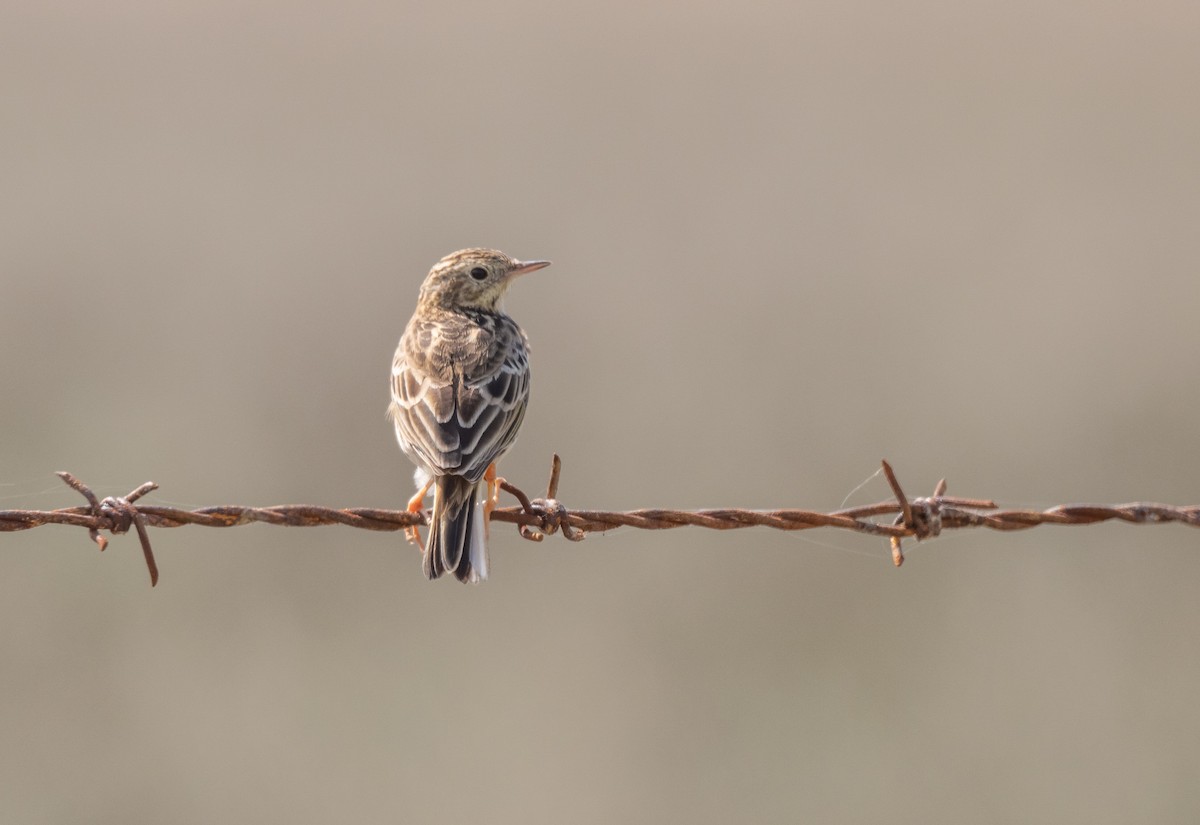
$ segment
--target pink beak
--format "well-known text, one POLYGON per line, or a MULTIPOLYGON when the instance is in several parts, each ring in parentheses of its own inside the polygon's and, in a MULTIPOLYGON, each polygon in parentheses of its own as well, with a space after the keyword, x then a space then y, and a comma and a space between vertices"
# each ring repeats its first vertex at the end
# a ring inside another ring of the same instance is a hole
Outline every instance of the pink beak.
POLYGON ((520 261, 514 269, 510 270, 510 276, 515 276, 538 270, 549 266, 551 262, 546 260, 535 260, 531 261, 520 261))

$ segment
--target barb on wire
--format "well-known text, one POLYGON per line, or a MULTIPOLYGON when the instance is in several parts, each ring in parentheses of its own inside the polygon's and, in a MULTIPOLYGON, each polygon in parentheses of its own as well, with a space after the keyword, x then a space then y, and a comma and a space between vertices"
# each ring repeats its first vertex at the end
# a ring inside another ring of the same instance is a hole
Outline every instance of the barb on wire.
MULTIPOLYGON (((579 542, 590 532, 602 532, 622 527, 656 530, 690 526, 722 530, 760 526, 782 530, 803 530, 829 526, 889 538, 894 565, 903 564, 902 538, 933 538, 945 530, 978 527, 1004 531, 1029 529, 1043 524, 1080 525, 1115 520, 1138 524, 1174 522, 1200 528, 1200 506, 1176 506, 1141 502, 1117 505, 1067 504, 1044 510, 1001 510, 990 500, 946 496, 946 480, 939 481, 931 496, 908 499, 888 461, 881 464, 895 500, 825 513, 795 509, 761 510, 737 509, 674 510, 647 509, 619 512, 569 509, 557 498, 562 462, 554 455, 545 497, 530 499, 521 489, 501 478, 499 486, 518 500, 519 506, 492 510, 491 520, 515 524, 523 538, 538 542, 559 531, 570 541, 579 542), (891 524, 875 520, 893 515, 891 524)), ((192 525, 226 527, 255 523, 301 527, 339 525, 379 531, 396 531, 427 523, 426 513, 368 508, 339 509, 306 505, 255 507, 229 505, 190 510, 135 503, 158 485, 148 481, 125 496, 100 499, 87 486, 68 472, 57 475, 87 500, 88 505, 48 511, 0 510, 0 532, 24 530, 50 524, 83 526, 102 551, 108 544, 101 531, 116 535, 136 528, 153 586, 158 580, 158 572, 146 528, 192 525)))
POLYGON ((143 518, 134 504, 139 498, 159 487, 153 482, 146 482, 124 497, 108 497, 100 501, 89 487, 69 472, 61 471, 56 474, 66 483, 86 498, 91 508, 91 514, 98 522, 89 527, 89 535, 103 553, 109 542, 98 530, 105 529, 114 535, 126 533, 131 524, 135 527, 140 540, 152 587, 157 585, 159 574, 143 518))
POLYGON ((519 532, 523 538, 540 543, 546 535, 551 535, 561 529, 565 538, 574 542, 582 541, 586 534, 572 526, 569 519, 570 515, 565 506, 556 500, 561 470, 561 458, 554 453, 550 477, 545 497, 531 501, 524 492, 504 479, 499 479, 500 487, 518 499, 525 515, 537 520, 533 523, 518 523, 519 532))

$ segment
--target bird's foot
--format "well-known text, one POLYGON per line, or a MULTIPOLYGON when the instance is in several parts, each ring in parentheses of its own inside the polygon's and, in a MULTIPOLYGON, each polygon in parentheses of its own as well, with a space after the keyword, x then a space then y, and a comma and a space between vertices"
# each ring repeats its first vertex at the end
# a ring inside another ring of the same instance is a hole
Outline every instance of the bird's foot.
MULTIPOLYGON (((415 514, 423 514, 424 510, 424 499, 432 483, 432 478, 409 500, 406 510, 410 513, 415 514)), ((405 528, 405 534, 408 541, 423 548, 423 542, 420 534, 418 525, 415 523, 405 528)))
POLYGON ((484 503, 485 531, 490 525, 491 512, 499 505, 499 494, 501 487, 505 482, 504 478, 498 476, 496 463, 494 461, 485 472, 484 479, 487 484, 487 491, 484 503))

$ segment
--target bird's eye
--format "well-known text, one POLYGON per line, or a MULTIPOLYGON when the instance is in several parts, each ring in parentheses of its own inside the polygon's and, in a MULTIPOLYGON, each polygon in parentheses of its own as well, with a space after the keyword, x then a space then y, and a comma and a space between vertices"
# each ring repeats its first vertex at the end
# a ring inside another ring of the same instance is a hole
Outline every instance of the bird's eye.
POLYGON ((477 281, 484 281, 488 276, 487 270, 481 267, 476 267, 470 270, 470 276, 477 281))

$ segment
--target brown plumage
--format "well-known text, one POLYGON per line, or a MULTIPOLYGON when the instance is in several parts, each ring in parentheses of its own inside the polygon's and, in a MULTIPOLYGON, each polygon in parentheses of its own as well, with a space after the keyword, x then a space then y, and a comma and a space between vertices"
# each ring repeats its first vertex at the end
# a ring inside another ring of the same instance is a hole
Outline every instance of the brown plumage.
MULTIPOLYGON (((417 465, 418 495, 411 500, 409 510, 420 511, 425 490, 432 484, 434 492, 429 538, 423 550, 423 570, 431 580, 450 570, 462 581, 478 582, 487 578, 486 512, 482 502, 487 472, 512 445, 523 419, 529 394, 530 376, 526 335, 499 305, 514 277, 549 265, 547 261, 519 261, 495 250, 472 248, 453 253, 435 264, 421 287, 418 304, 393 357, 390 413, 402 451, 417 465)), ((494 489, 487 489, 487 501, 494 500, 494 489)))

